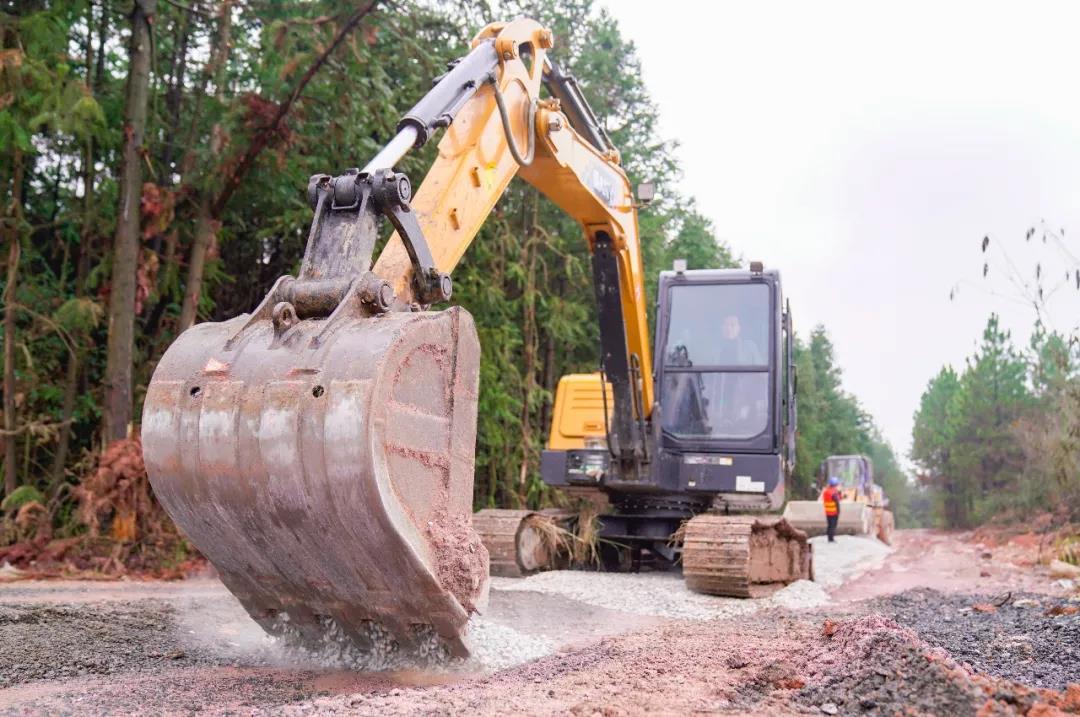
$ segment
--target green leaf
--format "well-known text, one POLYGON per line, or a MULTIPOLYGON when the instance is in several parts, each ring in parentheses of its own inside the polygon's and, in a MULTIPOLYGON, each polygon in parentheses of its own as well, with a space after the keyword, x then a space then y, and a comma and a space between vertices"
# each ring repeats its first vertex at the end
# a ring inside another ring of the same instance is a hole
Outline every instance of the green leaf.
POLYGON ((17 488, 0 503, 0 510, 9 511, 17 510, 24 505, 35 502, 43 505, 46 497, 35 487, 28 485, 24 485, 17 488))

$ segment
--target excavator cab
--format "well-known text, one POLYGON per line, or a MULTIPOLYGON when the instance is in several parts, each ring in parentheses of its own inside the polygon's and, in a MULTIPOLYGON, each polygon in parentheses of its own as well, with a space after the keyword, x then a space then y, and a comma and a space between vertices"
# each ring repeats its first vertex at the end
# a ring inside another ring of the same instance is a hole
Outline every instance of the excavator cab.
POLYGON ((777 271, 699 270, 662 272, 660 279, 657 331, 657 403, 660 408, 655 481, 690 495, 707 496, 714 507, 752 507, 764 510, 779 507, 783 499, 787 436, 794 428, 789 421, 793 384, 789 377, 790 336, 782 302, 780 276, 777 271))
MULTIPOLYGON (((654 381, 655 401, 648 419, 640 411, 639 377, 631 354, 626 375, 614 375, 609 363, 602 373, 565 376, 559 383, 548 450, 542 454, 541 476, 548 484, 607 504, 598 519, 600 538, 626 562, 670 566, 682 561, 689 585, 705 593, 751 596, 810 574, 810 553, 805 537, 775 518, 761 515, 782 505, 785 482, 794 460, 795 388, 790 312, 783 302, 780 274, 755 262, 746 270, 687 270, 681 261, 674 269, 660 274, 657 307, 654 381), (632 414, 619 411, 619 385, 630 387, 632 414), (637 434, 644 437, 640 452, 624 450, 637 434)), ((599 291, 602 342, 605 334, 603 294, 599 291)))
MULTIPOLYGON (((749 270, 674 270, 660 273, 656 327, 655 403, 650 420, 640 420, 640 431, 646 438, 641 460, 624 462, 616 452, 617 379, 599 373, 564 376, 558 389, 548 450, 542 456, 542 476, 549 485, 572 488, 590 487, 603 490, 612 500, 640 502, 645 494, 683 505, 690 515, 708 509, 773 509, 781 505, 794 434, 794 387, 789 314, 784 309, 779 272, 756 267, 749 270)), ((632 388, 637 379, 632 370, 629 379, 632 388)))
POLYGON ((819 480, 823 486, 830 477, 837 477, 840 482, 840 487, 846 499, 851 500, 869 497, 873 484, 872 464, 866 456, 857 455, 828 456, 819 467, 818 474, 819 480))

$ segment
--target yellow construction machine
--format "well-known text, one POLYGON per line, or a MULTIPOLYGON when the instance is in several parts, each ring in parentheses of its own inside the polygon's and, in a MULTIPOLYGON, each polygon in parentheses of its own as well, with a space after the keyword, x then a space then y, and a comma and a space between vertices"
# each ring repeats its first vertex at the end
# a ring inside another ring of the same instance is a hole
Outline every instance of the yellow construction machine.
MULTIPOLYGON (((873 536, 887 544, 891 544, 894 522, 893 513, 888 508, 888 501, 881 486, 874 482, 872 460, 864 455, 834 455, 825 459, 818 468, 818 481, 823 488, 832 476, 838 479, 842 496, 837 533, 860 536, 873 536)), ((782 516, 793 526, 812 536, 825 534, 826 530, 823 504, 820 499, 816 501, 788 501, 782 516)))
MULTIPOLYGON (((255 310, 227 321, 195 325, 176 340, 158 364, 146 396, 142 431, 146 463, 155 492, 178 525, 219 571, 221 579, 265 630, 315 642, 336 635, 359 645, 431 646, 465 655, 464 628, 488 594, 489 556, 471 517, 480 346, 472 319, 464 308, 431 309, 451 298, 453 270, 513 176, 520 175, 580 223, 593 258, 605 373, 564 378, 556 403, 558 444, 545 457, 545 478, 604 492, 616 505, 604 519, 608 534, 638 532, 641 544, 673 561, 679 556, 670 536, 688 519, 736 505, 779 507, 794 411, 788 373, 790 331, 775 272, 665 272, 661 291, 669 298, 657 377, 670 401, 655 395, 635 197, 615 149, 572 78, 549 57, 553 33, 532 20, 490 24, 401 121, 396 136, 363 167, 310 178, 308 196, 314 215, 300 272, 279 278, 255 310), (408 177, 392 168, 409 151, 442 130, 437 157, 414 197, 408 177), (722 306, 752 337, 717 347, 722 306), (385 219, 397 230, 376 260, 373 252, 385 219)), ((808 575, 806 537, 775 518, 731 518, 703 515, 685 524, 686 572, 704 590, 750 594, 757 583, 780 583, 808 575)), ((477 517, 501 559, 534 570, 547 560, 539 542, 517 539, 529 516, 477 517)))

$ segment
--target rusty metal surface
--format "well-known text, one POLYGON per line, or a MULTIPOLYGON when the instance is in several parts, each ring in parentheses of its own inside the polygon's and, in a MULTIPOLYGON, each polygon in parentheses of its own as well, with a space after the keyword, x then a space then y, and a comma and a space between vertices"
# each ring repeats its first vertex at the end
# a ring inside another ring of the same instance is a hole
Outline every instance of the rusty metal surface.
POLYGON ((146 465, 156 494, 182 530, 219 571, 224 582, 254 618, 270 631, 287 623, 316 639, 329 622, 359 641, 365 627, 377 622, 403 644, 415 639, 419 626, 430 625, 457 655, 467 652, 460 636, 472 609, 487 593, 487 553, 470 526, 480 344, 470 315, 459 307, 440 312, 391 313, 370 317, 298 320, 284 326, 246 316, 221 323, 200 324, 185 332, 168 350, 155 371, 146 399, 142 433, 146 465))

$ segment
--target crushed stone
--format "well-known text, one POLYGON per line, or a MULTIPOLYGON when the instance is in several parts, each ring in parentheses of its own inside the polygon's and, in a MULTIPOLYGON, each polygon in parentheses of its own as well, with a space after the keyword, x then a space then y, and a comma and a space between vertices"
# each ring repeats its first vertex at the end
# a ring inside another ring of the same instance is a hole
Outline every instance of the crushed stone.
POLYGON ((1068 601, 1044 595, 955 595, 928 589, 917 589, 873 601, 869 607, 914 630, 930 645, 944 649, 960 663, 966 663, 978 671, 1042 688, 1063 689, 1070 683, 1080 683, 1080 613, 1054 615, 1054 606, 1068 606, 1068 601), (994 606, 993 610, 983 611, 972 609, 977 604, 994 606))
POLYGON ((809 677, 807 685, 795 694, 795 700, 820 711, 825 704, 833 704, 837 709, 830 714, 849 715, 1006 715, 1063 714, 1051 710, 1044 712, 1034 711, 1039 702, 1053 701, 1067 707, 1072 697, 1060 694, 1044 694, 1007 681, 996 682, 972 673, 961 666, 944 651, 930 646, 911 631, 875 613, 835 625, 831 636, 815 643, 799 658, 804 670, 815 670, 817 674, 809 677))
POLYGON ((566 570, 543 572, 524 578, 492 578, 492 589, 500 591, 529 591, 555 595, 598 607, 641 615, 698 620, 744 614, 756 609, 753 601, 704 595, 690 591, 678 573, 604 573, 566 570))
POLYGON ((484 670, 500 670, 549 655, 556 651, 557 645, 550 639, 525 634, 511 627, 475 615, 470 622, 466 637, 467 643, 471 651, 471 656, 461 668, 465 669, 476 668, 484 670))
POLYGON ((806 580, 799 580, 774 593, 768 601, 771 606, 780 607, 792 610, 798 610, 814 608, 826 605, 831 601, 829 594, 821 584, 806 580))
POLYGON ((815 581, 828 588, 834 588, 864 573, 881 566, 894 549, 873 538, 841 535, 836 537, 836 542, 830 544, 825 536, 818 536, 810 539, 813 549, 815 581))
POLYGON ((763 600, 750 600, 704 595, 690 591, 678 573, 603 573, 579 571, 553 571, 540 573, 524 578, 492 578, 492 589, 498 591, 530 591, 560 596, 593 606, 635 614, 676 619, 700 620, 741 615, 768 607, 799 609, 818 607, 830 601, 826 588, 838 586, 858 575, 881 565, 893 549, 874 539, 839 535, 836 543, 829 544, 826 538, 814 538, 815 581, 797 581, 763 600))

